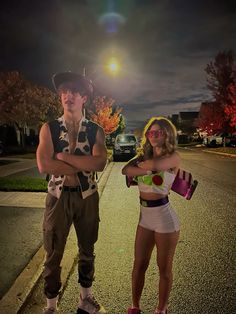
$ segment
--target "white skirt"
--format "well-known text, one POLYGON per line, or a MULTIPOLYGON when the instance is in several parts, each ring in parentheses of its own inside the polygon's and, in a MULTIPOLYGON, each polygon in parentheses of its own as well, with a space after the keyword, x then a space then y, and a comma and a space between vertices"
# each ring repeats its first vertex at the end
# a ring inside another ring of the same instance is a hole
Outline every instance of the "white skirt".
POLYGON ((181 230, 180 229, 180 225, 178 217, 176 213, 172 208, 169 202, 167 204, 155 207, 144 207, 140 205, 140 212, 139 225, 146 229, 160 233, 170 233, 181 230))

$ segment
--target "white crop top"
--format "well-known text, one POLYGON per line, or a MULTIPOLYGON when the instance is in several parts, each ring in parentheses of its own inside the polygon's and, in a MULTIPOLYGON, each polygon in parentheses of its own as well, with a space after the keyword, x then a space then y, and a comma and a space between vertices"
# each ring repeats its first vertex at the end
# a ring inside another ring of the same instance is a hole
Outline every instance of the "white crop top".
POLYGON ((149 175, 137 176, 136 179, 140 192, 153 193, 167 195, 169 192, 176 176, 176 174, 172 172, 166 171, 162 171, 149 175))

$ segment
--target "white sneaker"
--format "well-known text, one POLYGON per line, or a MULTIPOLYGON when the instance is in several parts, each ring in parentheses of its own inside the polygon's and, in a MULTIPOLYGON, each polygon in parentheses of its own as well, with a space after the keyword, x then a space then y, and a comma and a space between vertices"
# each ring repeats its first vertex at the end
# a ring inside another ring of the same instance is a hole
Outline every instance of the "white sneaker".
POLYGON ((77 311, 77 314, 84 313, 83 311, 85 311, 89 314, 105 314, 107 313, 104 308, 103 306, 98 303, 93 295, 89 294, 83 300, 80 295, 80 300, 77 311))
POLYGON ((53 308, 44 308, 43 310, 43 314, 58 314, 59 313, 58 310, 52 307, 53 308))

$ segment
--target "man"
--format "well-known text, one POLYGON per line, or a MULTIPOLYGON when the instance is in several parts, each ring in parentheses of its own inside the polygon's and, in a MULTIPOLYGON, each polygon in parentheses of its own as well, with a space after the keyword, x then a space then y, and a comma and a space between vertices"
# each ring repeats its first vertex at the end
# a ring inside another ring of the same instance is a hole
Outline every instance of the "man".
POLYGON ((51 175, 48 185, 48 193, 46 199, 46 206, 43 223, 44 245, 46 252, 46 258, 43 275, 45 282, 44 290, 47 300, 47 305, 43 312, 45 314, 57 313, 57 299, 61 285, 60 276, 61 269, 60 265, 70 227, 73 222, 77 234, 79 251, 78 273, 80 286, 79 304, 77 313, 106 313, 104 309, 95 299, 91 292, 91 288, 94 277, 94 244, 98 238, 99 215, 97 184, 94 179, 94 171, 103 171, 107 158, 105 143, 105 136, 102 128, 96 124, 86 119, 83 115, 83 107, 91 95, 92 85, 84 76, 70 72, 55 74, 52 79, 55 88, 61 99, 64 115, 53 122, 45 123, 40 130, 40 140, 37 152, 37 162, 40 173, 46 173, 51 175))

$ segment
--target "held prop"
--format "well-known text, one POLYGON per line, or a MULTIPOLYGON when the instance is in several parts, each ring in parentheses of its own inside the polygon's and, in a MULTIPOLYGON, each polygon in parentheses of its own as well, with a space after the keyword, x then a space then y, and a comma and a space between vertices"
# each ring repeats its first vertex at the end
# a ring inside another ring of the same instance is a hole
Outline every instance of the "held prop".
MULTIPOLYGON (((190 200, 198 184, 198 180, 193 180, 192 174, 191 173, 184 170, 179 169, 177 173, 174 181, 172 185, 171 190, 182 196, 188 200, 190 200)), ((127 187, 133 186, 138 184, 137 183, 133 177, 126 176, 126 183, 127 187)))

